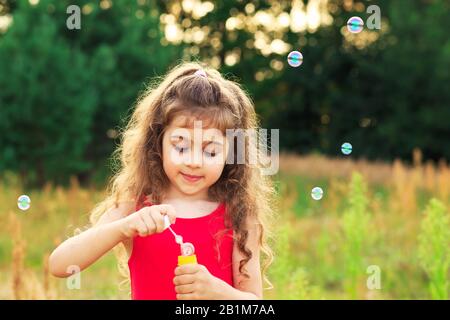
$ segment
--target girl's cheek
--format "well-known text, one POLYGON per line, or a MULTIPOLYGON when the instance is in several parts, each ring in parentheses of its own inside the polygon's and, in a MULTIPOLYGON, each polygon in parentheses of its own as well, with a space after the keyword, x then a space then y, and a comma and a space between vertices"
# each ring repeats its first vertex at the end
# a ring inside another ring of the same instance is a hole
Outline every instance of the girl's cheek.
POLYGON ((214 157, 206 155, 204 156, 204 160, 206 164, 219 166, 219 167, 224 165, 226 160, 226 155, 222 152, 219 153, 214 156, 214 157))
POLYGON ((182 154, 180 153, 176 150, 172 148, 171 148, 172 150, 167 153, 168 157, 168 161, 173 165, 180 165, 186 162, 188 156, 186 153, 182 154))
POLYGON ((173 165, 171 166, 176 165, 181 165, 183 162, 183 157, 175 153, 172 153, 170 157, 170 163, 173 165))
POLYGON ((222 173, 224 166, 223 164, 207 164, 205 163, 203 167, 203 172, 205 172, 205 174, 213 179, 219 178, 222 173))

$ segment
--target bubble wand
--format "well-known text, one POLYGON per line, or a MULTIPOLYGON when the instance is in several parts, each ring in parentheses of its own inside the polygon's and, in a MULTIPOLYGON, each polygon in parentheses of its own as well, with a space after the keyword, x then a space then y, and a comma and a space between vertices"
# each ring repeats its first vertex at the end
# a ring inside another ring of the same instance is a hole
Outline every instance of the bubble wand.
POLYGON ((175 241, 176 243, 180 245, 180 249, 181 255, 178 256, 178 265, 191 264, 196 264, 197 260, 194 247, 191 243, 187 242, 183 242, 183 237, 177 234, 176 234, 170 226, 170 222, 169 218, 166 214, 164 217, 165 227, 169 229, 172 234, 174 235, 175 241))

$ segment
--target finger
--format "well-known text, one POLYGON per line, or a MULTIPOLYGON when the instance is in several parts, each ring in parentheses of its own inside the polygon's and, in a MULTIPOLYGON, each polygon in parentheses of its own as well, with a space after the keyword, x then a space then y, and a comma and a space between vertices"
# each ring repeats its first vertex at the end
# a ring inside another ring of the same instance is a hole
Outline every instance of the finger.
POLYGON ((175 289, 176 293, 183 294, 185 294, 194 292, 194 285, 192 284, 184 284, 186 285, 181 285, 175 286, 175 289))
POLYGON ((138 220, 135 225, 135 229, 137 230, 139 236, 144 237, 148 235, 148 229, 144 222, 142 220, 138 220))
POLYGON ((191 274, 182 274, 184 275, 175 276, 173 279, 173 283, 176 285, 182 285, 191 284, 195 282, 195 276, 191 274))
POLYGON ((172 205, 168 204, 162 204, 160 205, 159 206, 161 215, 167 215, 171 224, 174 224, 176 220, 176 211, 174 207, 172 205))
POLYGON ((196 298, 195 294, 191 293, 183 294, 179 293, 181 294, 176 294, 177 301, 178 300, 196 300, 196 298))
POLYGON ((175 269, 175 274, 176 276, 184 274, 194 274, 199 271, 199 265, 197 264, 184 264, 186 265, 179 266, 176 268, 175 269))
POLYGON ((154 234, 156 231, 156 225, 149 213, 149 211, 145 211, 140 215, 141 219, 146 226, 148 233, 147 235, 152 234, 154 234))
POLYGON ((163 217, 160 213, 159 211, 152 210, 150 213, 151 219, 152 217, 156 226, 156 233, 160 233, 160 232, 164 231, 164 221, 163 217))

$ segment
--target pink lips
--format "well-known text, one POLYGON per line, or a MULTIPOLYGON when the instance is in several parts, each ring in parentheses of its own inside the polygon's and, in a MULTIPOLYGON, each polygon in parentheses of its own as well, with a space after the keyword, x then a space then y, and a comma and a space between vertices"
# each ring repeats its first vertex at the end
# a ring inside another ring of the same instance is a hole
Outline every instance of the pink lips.
POLYGON ((184 179, 190 182, 195 182, 201 179, 203 177, 201 176, 189 175, 187 174, 181 173, 184 179))

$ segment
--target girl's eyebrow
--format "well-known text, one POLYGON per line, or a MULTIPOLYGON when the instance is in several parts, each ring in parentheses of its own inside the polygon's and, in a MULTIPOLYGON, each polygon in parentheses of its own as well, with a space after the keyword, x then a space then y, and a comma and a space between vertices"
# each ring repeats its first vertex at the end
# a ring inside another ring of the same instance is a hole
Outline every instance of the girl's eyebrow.
POLYGON ((180 134, 175 134, 169 137, 171 138, 169 139, 174 140, 180 140, 181 137, 181 140, 186 139, 184 140, 189 140, 189 138, 184 136, 180 134))
MULTIPOLYGON (((180 139, 178 138, 183 138, 180 140, 186 139, 184 140, 188 140, 190 139, 186 137, 179 134, 176 134, 171 136, 171 140, 175 141, 179 141, 180 139)), ((223 144, 217 141, 213 140, 205 140, 207 141, 203 141, 203 146, 211 144, 211 143, 214 144, 221 146, 223 146, 223 144)))
POLYGON ((223 144, 217 141, 211 140, 207 140, 209 141, 204 141, 203 144, 203 146, 211 144, 215 144, 219 146, 223 146, 223 144))

